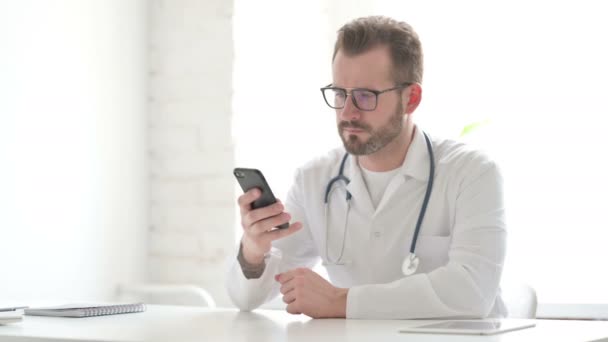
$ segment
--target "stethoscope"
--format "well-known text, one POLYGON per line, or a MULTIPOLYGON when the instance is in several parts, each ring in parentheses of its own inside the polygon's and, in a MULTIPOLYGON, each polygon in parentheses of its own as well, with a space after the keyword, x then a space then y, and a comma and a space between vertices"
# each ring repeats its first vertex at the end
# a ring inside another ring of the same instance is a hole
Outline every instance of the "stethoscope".
MULTIPOLYGON (((430 162, 429 175, 425 196, 417 221, 408 256, 404 260, 402 266, 402 272, 406 277, 415 273, 419 264, 419 259, 415 254, 415 249, 422 222, 425 215, 433 185, 435 166, 433 150, 431 142, 426 133, 422 132, 426 142, 430 162)), ((350 192, 346 189, 346 199, 347 205, 346 216, 344 226, 343 241, 338 258, 334 261, 329 254, 329 227, 328 222, 329 200, 331 193, 336 189, 332 186, 341 181, 347 185, 350 183, 350 179, 344 175, 345 164, 349 155, 346 152, 341 162, 338 175, 330 180, 326 187, 324 202, 325 212, 325 220, 326 242, 325 250, 328 263, 335 265, 344 265, 343 258, 348 220, 350 209, 350 203, 352 196, 350 192)))

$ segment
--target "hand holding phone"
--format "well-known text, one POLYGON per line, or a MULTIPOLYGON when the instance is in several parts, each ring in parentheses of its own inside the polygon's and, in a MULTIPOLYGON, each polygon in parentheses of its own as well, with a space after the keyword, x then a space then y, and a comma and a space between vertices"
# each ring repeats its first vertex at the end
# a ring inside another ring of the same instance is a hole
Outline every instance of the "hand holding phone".
POLYGON ((291 235, 303 227, 299 221, 289 225, 290 215, 284 211, 284 207, 280 202, 278 203, 261 172, 255 169, 236 168, 233 173, 245 193, 238 198, 241 215, 241 222, 243 229, 243 236, 241 240, 242 254, 246 262, 253 265, 259 265, 264 263, 264 257, 271 249, 273 241, 291 235))
MULTIPOLYGON (((277 201, 266 180, 261 171, 257 169, 241 168, 235 168, 233 172, 244 193, 254 188, 259 188, 262 195, 251 204, 251 209, 256 209, 266 207, 277 202, 277 201)), ((286 222, 277 226, 277 228, 284 229, 289 227, 289 222, 286 222)))

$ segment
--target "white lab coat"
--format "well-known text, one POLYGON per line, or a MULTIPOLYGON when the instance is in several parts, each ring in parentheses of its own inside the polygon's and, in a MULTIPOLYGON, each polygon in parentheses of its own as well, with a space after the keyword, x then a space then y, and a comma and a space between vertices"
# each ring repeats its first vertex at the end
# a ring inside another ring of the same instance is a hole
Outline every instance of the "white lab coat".
MULTIPOLYGON (((289 237, 276 241, 266 260, 266 269, 260 279, 246 279, 234 257, 227 277, 227 289, 234 303, 242 310, 254 309, 279 294, 279 284, 273 279, 275 274, 299 267, 311 267, 320 260, 325 263, 332 285, 350 289, 347 298, 347 318, 396 319, 460 317, 493 317, 506 315, 506 311, 498 293, 506 246, 506 229, 504 216, 502 178, 496 165, 485 155, 457 142, 432 138, 436 167, 434 185, 416 247, 420 263, 416 273, 408 277, 402 276, 401 265, 408 252, 428 181, 429 159, 424 136, 417 128, 402 168, 389 184, 378 207, 374 208, 355 157, 349 155, 344 174, 352 180, 346 187, 352 196, 344 249, 344 265, 327 264, 324 195, 329 180, 337 175, 345 149, 339 148, 310 162, 298 170, 285 204, 294 221, 302 221, 303 229, 289 237)), ((336 260, 342 247, 346 207, 344 183, 340 182, 330 198, 329 217, 329 255, 336 260)))

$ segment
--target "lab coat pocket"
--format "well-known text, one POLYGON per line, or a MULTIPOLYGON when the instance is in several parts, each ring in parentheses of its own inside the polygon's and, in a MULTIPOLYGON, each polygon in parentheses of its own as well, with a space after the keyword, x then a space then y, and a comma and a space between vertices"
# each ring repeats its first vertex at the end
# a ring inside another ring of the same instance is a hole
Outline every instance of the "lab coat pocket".
POLYGON ((448 254, 451 242, 451 236, 425 236, 421 235, 418 239, 415 252, 420 261, 419 267, 417 273, 427 273, 439 267, 446 265, 448 261, 448 254))

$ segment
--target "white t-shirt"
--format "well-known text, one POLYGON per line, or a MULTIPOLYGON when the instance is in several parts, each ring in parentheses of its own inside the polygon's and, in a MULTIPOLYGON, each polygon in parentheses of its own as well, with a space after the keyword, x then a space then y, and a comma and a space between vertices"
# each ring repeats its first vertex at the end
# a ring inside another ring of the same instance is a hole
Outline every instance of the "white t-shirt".
POLYGON ((360 166, 362 173, 363 178, 374 207, 377 208, 380 203, 387 187, 390 182, 393 178, 399 171, 400 167, 393 170, 382 172, 377 172, 368 170, 361 166, 360 166))

